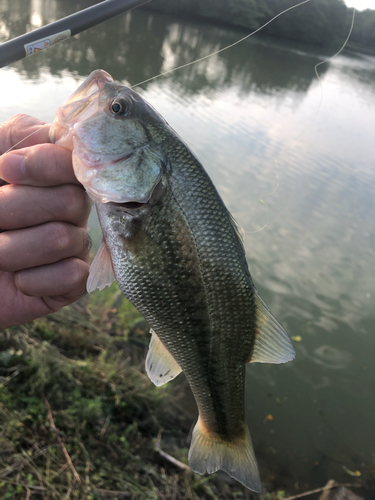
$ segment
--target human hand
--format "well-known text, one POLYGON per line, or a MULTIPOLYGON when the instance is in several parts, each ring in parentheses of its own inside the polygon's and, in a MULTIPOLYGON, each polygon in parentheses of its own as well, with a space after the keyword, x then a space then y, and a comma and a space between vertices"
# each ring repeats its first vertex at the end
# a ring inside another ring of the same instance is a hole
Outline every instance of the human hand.
POLYGON ((91 202, 74 175, 70 150, 49 143, 48 134, 49 124, 26 115, 17 115, 0 126, 0 153, 5 153, 0 159, 0 178, 9 183, 0 187, 0 230, 5 231, 0 233, 0 329, 23 323, 56 311, 62 307, 75 301, 86 293, 86 284, 89 268, 90 239, 86 231, 91 202), (33 132, 37 132, 15 147, 22 148, 6 153, 7 150, 33 132))

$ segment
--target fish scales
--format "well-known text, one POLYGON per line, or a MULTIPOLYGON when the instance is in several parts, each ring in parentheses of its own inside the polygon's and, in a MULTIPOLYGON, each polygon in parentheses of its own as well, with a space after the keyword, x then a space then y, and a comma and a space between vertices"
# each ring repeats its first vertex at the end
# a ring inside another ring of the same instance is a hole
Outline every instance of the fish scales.
POLYGON ((225 436, 232 436, 242 431, 241 425, 244 419, 244 371, 242 367, 251 348, 252 339, 246 333, 255 325, 252 310, 252 284, 249 274, 245 274, 240 261, 242 250, 233 231, 229 215, 209 178, 184 145, 171 143, 168 147, 171 174, 168 178, 170 189, 165 189, 168 194, 143 226, 137 225, 131 238, 137 238, 139 232, 143 232, 144 250, 129 255, 128 227, 129 219, 125 225, 125 238, 111 222, 100 215, 106 241, 111 252, 118 257, 114 259, 115 273, 122 291, 150 323, 158 336, 171 353, 186 375, 204 420, 213 431, 225 436), (240 364, 237 377, 231 374, 229 367, 240 364), (186 187, 185 176, 189 176, 189 186, 186 187), (155 291, 150 298, 149 290, 155 291), (232 343, 229 350, 226 342, 232 343), (200 215, 202 208, 205 216, 200 215), (204 366, 206 373, 201 373, 204 366))
POLYGON ((110 284, 115 277, 122 291, 152 326, 152 335, 146 362, 146 371, 155 385, 163 385, 183 371, 195 397, 199 412, 198 420, 193 431, 188 463, 194 471, 211 473, 221 469, 254 491, 262 491, 256 459, 245 419, 244 395, 246 362, 282 363, 294 358, 294 349, 286 332, 273 316, 257 292, 248 269, 243 245, 237 226, 203 167, 183 142, 159 114, 134 91, 116 84, 106 72, 99 70, 93 72, 57 112, 50 134, 51 140, 73 150, 73 165, 77 178, 84 186, 95 203, 103 233, 103 241, 93 261, 87 286, 89 291, 110 284))

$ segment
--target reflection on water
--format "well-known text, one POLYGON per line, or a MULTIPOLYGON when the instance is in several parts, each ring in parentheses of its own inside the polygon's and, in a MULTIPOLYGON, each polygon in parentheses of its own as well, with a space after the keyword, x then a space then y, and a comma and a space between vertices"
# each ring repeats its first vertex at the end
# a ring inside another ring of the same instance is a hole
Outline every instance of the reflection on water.
MULTIPOLYGON (((251 273, 263 297, 292 336, 302 337, 295 345, 298 356, 294 362, 283 366, 253 365, 248 368, 247 403, 249 423, 260 466, 266 474, 270 471, 286 483, 304 488, 318 486, 331 478, 344 482, 350 480, 341 466, 361 471, 363 479, 369 478, 375 459, 372 441, 375 381, 374 299, 375 295, 375 185, 373 132, 375 128, 375 58, 346 53, 320 67, 323 91, 315 78, 314 65, 328 56, 309 48, 267 40, 260 34, 233 48, 136 89, 160 111, 200 158, 214 181, 227 205, 246 232, 246 247, 251 273), (275 417, 271 422, 264 419, 269 413, 275 417)), ((173 67, 202 57, 240 38, 244 34, 214 26, 202 25, 144 11, 133 11, 3 70, 0 115, 1 122, 17 112, 26 112, 51 121, 54 111, 93 69, 103 68, 119 81, 133 85, 173 67)), ((45 23, 87 6, 89 2, 74 2, 3 0, 0 4, 1 14, 0 34, 3 39, 21 34, 41 21, 45 23)))
MULTIPOLYGON (((190 24, 182 24, 166 16, 158 16, 152 13, 135 10, 111 20, 111 30, 95 28, 95 39, 91 31, 82 33, 74 39, 55 46, 36 60, 27 59, 21 63, 29 78, 39 77, 42 68, 47 66, 52 75, 65 70, 83 76, 100 67, 104 67, 117 80, 125 80, 132 85, 178 66, 205 56, 237 40, 240 34, 211 25, 209 30, 190 24), (121 31, 122 37, 117 36, 121 31)), ((305 92, 314 78, 313 66, 324 58, 300 51, 291 51, 276 42, 272 47, 264 43, 253 44, 250 39, 237 47, 235 58, 232 50, 225 51, 199 63, 188 67, 182 72, 172 73, 169 77, 170 81, 181 86, 184 93, 196 94, 236 84, 242 93, 257 92, 269 94, 290 88, 296 92, 305 92), (263 60, 272 54, 273 64, 265 73, 263 60)), ((2 21, 4 28, 3 40, 17 36, 36 27, 35 22, 44 24, 78 10, 77 2, 60 3, 53 0, 31 0, 29 9, 25 8, 24 0, 12 3, 12 9, 2 9, 2 21)))
POLYGON ((320 364, 325 367, 331 369, 347 369, 352 360, 352 356, 347 352, 341 350, 335 347, 327 345, 323 345, 313 351, 315 355, 313 359, 316 363, 320 364))

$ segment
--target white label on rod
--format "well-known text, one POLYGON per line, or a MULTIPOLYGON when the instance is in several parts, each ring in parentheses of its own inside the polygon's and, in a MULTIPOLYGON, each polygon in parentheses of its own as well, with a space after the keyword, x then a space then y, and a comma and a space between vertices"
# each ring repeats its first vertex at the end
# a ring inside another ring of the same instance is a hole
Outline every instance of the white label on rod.
POLYGON ((25 50, 26 52, 26 56, 29 56, 46 48, 50 46, 66 39, 70 38, 71 34, 71 29, 66 30, 35 41, 29 43, 24 45, 25 50))

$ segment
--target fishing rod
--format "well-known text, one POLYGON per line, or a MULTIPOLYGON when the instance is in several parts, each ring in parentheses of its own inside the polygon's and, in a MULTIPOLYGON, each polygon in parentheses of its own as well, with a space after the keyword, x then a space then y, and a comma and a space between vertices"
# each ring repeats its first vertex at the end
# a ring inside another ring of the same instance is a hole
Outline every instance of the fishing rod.
POLYGON ((17 61, 23 58, 34 54, 59 42, 67 39, 126 11, 147 3, 152 0, 104 0, 97 4, 42 27, 8 41, 0 45, 0 68, 17 61))

